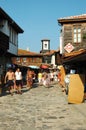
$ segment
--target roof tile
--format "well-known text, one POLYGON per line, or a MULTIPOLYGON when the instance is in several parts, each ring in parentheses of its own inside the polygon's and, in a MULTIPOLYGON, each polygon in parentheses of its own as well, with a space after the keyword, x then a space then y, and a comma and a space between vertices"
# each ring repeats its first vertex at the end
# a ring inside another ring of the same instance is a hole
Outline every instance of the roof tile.
POLYGON ((24 55, 31 56, 37 56, 37 55, 41 56, 41 54, 39 53, 29 51, 21 49, 18 49, 18 54, 19 56, 22 55, 26 56, 24 55))

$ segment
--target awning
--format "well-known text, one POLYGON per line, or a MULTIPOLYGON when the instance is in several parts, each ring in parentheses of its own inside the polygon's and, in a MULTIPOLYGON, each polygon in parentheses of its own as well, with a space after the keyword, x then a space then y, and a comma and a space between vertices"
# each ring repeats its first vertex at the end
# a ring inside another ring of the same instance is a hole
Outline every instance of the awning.
POLYGON ((46 65, 41 65, 40 68, 43 69, 48 69, 50 67, 46 65))
POLYGON ((37 66, 31 65, 27 67, 34 69, 39 69, 39 67, 37 66))

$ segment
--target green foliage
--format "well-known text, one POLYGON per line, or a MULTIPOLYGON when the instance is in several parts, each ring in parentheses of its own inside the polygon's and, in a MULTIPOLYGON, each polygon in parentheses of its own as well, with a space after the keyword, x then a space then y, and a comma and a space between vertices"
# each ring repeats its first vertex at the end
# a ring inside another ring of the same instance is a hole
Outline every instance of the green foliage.
POLYGON ((83 34, 83 39, 86 40, 86 33, 83 34))

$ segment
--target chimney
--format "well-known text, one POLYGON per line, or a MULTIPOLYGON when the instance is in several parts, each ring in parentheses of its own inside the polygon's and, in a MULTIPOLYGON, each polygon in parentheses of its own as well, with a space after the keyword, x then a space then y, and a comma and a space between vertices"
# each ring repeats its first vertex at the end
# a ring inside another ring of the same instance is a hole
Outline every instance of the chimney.
POLYGON ((29 51, 30 51, 29 47, 28 46, 26 50, 29 51))

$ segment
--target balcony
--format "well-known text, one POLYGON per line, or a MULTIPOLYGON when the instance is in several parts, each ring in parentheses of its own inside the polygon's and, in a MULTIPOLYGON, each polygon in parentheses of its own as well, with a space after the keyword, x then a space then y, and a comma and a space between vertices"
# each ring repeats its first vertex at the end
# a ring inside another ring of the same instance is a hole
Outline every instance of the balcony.
POLYGON ((0 31, 0 55, 4 55, 2 54, 6 53, 9 48, 9 37, 0 31))

